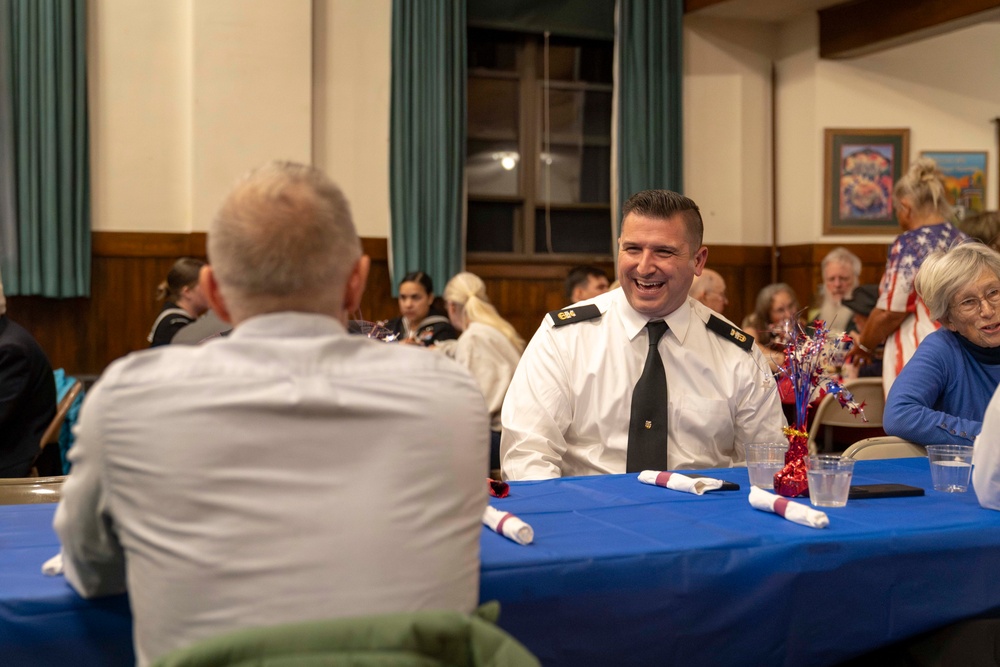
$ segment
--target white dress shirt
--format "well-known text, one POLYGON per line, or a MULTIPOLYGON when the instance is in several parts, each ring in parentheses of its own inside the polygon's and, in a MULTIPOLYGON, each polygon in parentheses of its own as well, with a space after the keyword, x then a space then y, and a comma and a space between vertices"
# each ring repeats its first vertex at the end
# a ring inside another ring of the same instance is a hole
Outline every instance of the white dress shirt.
POLYGON ((85 400, 71 457, 73 467, 54 521, 64 552, 67 579, 85 598, 128 590, 134 617, 137 658, 141 666, 173 649, 240 628, 345 616, 426 609, 472 610, 478 601, 480 519, 488 498, 482 474, 487 467, 488 418, 480 391, 464 369, 442 355, 348 335, 338 321, 322 316, 287 312, 251 318, 228 337, 197 346, 170 346, 134 354, 112 364, 85 400))
POLYGON ((520 352, 498 329, 485 324, 473 322, 463 332, 456 343, 447 349, 447 353, 468 369, 476 381, 486 401, 487 408, 491 416, 491 430, 501 431, 500 412, 507 389, 520 359, 520 352))
POLYGON ((1000 510, 1000 389, 993 396, 986 410, 980 435, 976 439, 974 444, 972 480, 975 492, 981 505, 989 509, 1000 510))
MULTIPOLYGON (((528 345, 509 388, 502 410, 502 469, 505 479, 517 480, 625 472, 632 393, 644 365, 648 347, 646 335, 641 335, 647 319, 631 308, 620 288, 586 301, 597 306, 603 316, 554 328, 551 317, 547 317, 528 345)), ((745 463, 745 443, 759 441, 785 440, 781 430, 785 423, 774 379, 756 346, 749 352, 705 326, 711 316, 722 317, 691 298, 665 319, 670 328, 658 344, 668 383, 668 469, 689 469, 732 466, 745 463)))

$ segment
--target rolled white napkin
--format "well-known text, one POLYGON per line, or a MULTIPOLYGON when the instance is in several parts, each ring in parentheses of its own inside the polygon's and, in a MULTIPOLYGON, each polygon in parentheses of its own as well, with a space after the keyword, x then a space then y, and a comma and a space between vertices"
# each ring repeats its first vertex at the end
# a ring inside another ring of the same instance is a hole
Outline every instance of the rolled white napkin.
POLYGON ((755 509, 774 513, 796 523, 814 528, 826 528, 829 524, 828 516, 823 512, 766 491, 757 487, 752 487, 749 496, 749 502, 755 509))
POLYGON ((707 491, 721 488, 723 480, 708 478, 693 478, 677 473, 662 471, 646 470, 639 473, 638 479, 642 483, 659 486, 679 491, 701 495, 707 491))
POLYGON ((42 566, 42 573, 47 576, 56 576, 63 573, 63 560, 60 552, 45 562, 42 566))
POLYGON ((522 545, 530 544, 533 540, 533 529, 526 523, 510 513, 501 511, 488 505, 484 511, 482 522, 492 530, 522 545))

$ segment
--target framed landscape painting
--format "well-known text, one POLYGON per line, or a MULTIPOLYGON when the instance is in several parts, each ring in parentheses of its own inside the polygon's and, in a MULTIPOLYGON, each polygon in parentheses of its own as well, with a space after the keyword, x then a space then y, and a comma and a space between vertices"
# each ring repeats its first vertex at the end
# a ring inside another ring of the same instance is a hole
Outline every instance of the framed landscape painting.
POLYGON ((985 204, 987 161, 987 152, 954 151, 922 151, 920 156, 934 159, 942 173, 948 200, 955 208, 958 219, 963 219, 968 215, 985 211, 985 204))
POLYGON ((894 211, 893 186, 907 168, 909 159, 909 128, 894 129, 826 129, 824 159, 824 234, 896 234, 899 230, 894 211))

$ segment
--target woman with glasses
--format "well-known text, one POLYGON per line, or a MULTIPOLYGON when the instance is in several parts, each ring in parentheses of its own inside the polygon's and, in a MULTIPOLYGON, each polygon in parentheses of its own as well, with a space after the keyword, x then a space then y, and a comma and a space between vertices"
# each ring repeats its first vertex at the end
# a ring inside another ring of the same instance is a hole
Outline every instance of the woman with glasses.
POLYGON ((979 242, 967 242, 949 250, 932 253, 924 261, 915 279, 916 290, 932 317, 941 324, 941 328, 926 337, 900 373, 889 391, 884 414, 884 428, 887 433, 921 444, 971 444, 981 430, 985 411, 1000 381, 1000 254, 979 242))
POLYGON ((775 372, 785 361, 785 346, 788 341, 789 326, 800 318, 800 307, 794 290, 787 283, 773 283, 761 289, 756 299, 754 312, 744 318, 741 327, 745 333, 753 336, 765 359, 769 361, 771 371, 775 372))

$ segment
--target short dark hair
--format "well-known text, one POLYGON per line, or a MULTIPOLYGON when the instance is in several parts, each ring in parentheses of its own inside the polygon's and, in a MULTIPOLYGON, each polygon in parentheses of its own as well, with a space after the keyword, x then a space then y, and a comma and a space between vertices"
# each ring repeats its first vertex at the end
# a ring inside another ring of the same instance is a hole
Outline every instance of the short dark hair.
POLYGON ((429 275, 422 271, 412 271, 403 276, 403 277, 399 282, 400 287, 403 283, 410 282, 414 282, 420 284, 425 290, 426 294, 430 295, 434 293, 433 282, 429 275))
POLYGON ((665 220, 683 212, 686 225, 687 233, 692 246, 696 249, 702 245, 703 233, 704 228, 700 210, 696 203, 688 197, 672 191, 660 189, 652 189, 638 192, 629 197, 623 205, 622 210, 622 224, 629 213, 665 220))
POLYGON ((607 276, 603 270, 593 266, 577 266, 570 270, 565 280, 564 286, 567 299, 571 299, 575 288, 588 282, 590 277, 603 278, 607 280, 607 276))

